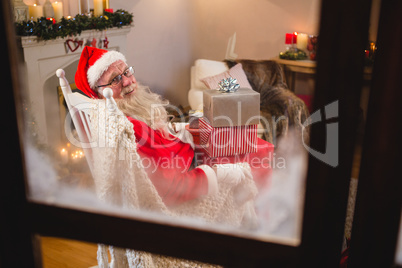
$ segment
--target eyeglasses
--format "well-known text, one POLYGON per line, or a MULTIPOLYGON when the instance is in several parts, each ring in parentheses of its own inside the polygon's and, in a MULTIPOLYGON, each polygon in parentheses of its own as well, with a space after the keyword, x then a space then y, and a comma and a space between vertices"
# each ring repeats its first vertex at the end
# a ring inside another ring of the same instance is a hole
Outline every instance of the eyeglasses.
POLYGON ((121 74, 113 78, 113 80, 108 84, 102 85, 98 85, 97 88, 108 86, 116 86, 122 81, 122 77, 123 75, 128 78, 132 76, 135 72, 135 71, 133 67, 130 67, 127 69, 121 74))

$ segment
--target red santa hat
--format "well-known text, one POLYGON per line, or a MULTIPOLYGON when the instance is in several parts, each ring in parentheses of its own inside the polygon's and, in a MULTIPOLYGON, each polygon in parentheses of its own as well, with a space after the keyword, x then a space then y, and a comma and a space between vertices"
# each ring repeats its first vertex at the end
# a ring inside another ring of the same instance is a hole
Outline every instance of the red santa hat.
POLYGON ((75 76, 75 81, 77 88, 84 92, 88 96, 92 98, 99 98, 95 90, 96 88, 96 83, 102 75, 108 68, 111 64, 119 60, 121 60, 126 63, 126 59, 122 53, 115 51, 109 51, 92 47, 85 46, 81 54, 77 70, 75 76))

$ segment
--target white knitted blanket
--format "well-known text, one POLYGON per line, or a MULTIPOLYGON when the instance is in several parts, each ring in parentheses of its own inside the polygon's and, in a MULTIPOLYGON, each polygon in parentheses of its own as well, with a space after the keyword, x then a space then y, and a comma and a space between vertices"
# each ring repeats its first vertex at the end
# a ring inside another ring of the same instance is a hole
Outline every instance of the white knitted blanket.
MULTIPOLYGON (((105 100, 96 100, 93 104, 91 115, 91 123, 93 143, 92 150, 94 162, 93 174, 97 194, 101 201, 127 208, 157 212, 173 217, 187 216, 197 218, 209 223, 215 223, 242 228, 248 228, 256 223, 257 219, 254 209, 254 200, 257 193, 257 189, 252 177, 249 165, 244 163, 217 166, 217 172, 219 192, 217 195, 202 197, 174 207, 167 207, 162 200, 141 164, 141 159, 137 152, 137 146, 134 134, 133 126, 120 111, 110 112, 105 106, 105 100)), ((109 247, 112 258, 109 266, 108 261, 107 247, 99 244, 98 253, 98 267, 105 267, 186 267, 210 267, 210 265, 193 261, 172 258, 135 250, 109 247)))

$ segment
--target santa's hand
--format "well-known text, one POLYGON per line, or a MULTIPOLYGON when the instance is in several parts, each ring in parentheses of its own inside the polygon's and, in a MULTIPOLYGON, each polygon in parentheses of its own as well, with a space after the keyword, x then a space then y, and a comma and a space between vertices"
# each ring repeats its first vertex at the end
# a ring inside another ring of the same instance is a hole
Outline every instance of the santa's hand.
POLYGON ((217 176, 218 182, 226 183, 236 185, 246 178, 250 178, 252 176, 251 174, 251 170, 248 164, 246 163, 237 163, 235 164, 218 164, 213 167, 216 172, 217 176))
POLYGON ((234 199, 235 203, 240 206, 251 200, 256 196, 257 190, 254 183, 250 183, 252 180, 252 176, 251 169, 248 163, 237 163, 233 164, 215 165, 214 168, 217 174, 218 184, 225 184, 233 189, 234 199))

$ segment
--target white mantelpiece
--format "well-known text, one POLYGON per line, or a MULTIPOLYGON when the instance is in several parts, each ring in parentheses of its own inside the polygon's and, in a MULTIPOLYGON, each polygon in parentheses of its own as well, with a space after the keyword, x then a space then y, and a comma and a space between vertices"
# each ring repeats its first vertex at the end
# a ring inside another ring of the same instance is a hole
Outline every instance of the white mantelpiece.
MULTIPOLYGON (((78 36, 62 38, 44 41, 34 37, 19 37, 26 68, 27 80, 26 87, 33 118, 34 118, 37 125, 38 136, 39 142, 47 144, 58 144, 61 138, 64 133, 61 133, 61 127, 64 122, 60 122, 59 113, 59 105, 57 93, 58 80, 55 74, 56 69, 62 68, 66 70, 66 77, 70 83, 74 83, 74 77, 80 55, 85 45, 85 40, 100 39, 105 39, 105 31, 88 30, 90 31, 84 31, 78 36), (67 39, 80 40, 84 41, 83 45, 72 53, 67 47, 66 42, 67 39)), ((108 29, 106 33, 109 43, 109 50, 116 50, 126 54, 126 36, 131 29, 130 25, 125 27, 108 29)))

